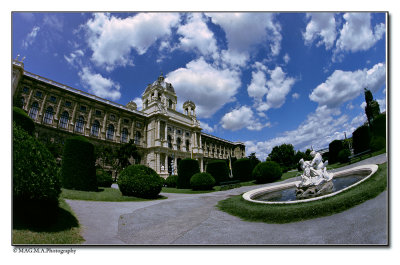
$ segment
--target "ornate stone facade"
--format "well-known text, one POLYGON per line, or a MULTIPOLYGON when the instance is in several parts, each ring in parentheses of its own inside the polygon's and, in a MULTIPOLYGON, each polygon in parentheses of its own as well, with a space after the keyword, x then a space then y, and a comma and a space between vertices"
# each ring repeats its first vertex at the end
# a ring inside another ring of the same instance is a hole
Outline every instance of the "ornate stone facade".
POLYGON ((35 122, 39 132, 65 137, 74 134, 84 135, 97 144, 119 145, 133 139, 139 150, 141 157, 140 163, 152 168, 165 178, 170 174, 177 174, 177 165, 181 159, 191 157, 198 160, 202 171, 204 171, 207 160, 238 158, 245 157, 245 144, 238 142, 232 142, 202 132, 199 122, 196 117, 195 102, 187 101, 183 104, 184 114, 176 111, 177 97, 172 84, 165 82, 162 74, 152 84, 147 86, 142 96, 143 104, 143 111, 138 111, 135 102, 131 101, 125 106, 116 103, 37 75, 24 70, 23 62, 13 61, 12 89, 13 95, 20 97, 24 109, 35 122))

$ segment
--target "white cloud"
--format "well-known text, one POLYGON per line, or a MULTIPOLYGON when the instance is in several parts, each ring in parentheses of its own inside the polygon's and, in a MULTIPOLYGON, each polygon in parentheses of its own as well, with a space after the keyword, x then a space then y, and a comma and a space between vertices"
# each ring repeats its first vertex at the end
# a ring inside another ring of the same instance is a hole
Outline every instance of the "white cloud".
POLYGON ((312 92, 309 97, 312 101, 318 102, 321 107, 325 105, 331 108, 336 108, 345 102, 355 98, 360 95, 364 88, 366 87, 373 92, 375 92, 385 84, 386 74, 385 64, 379 62, 370 69, 358 70, 353 72, 349 71, 335 70, 333 74, 323 83, 317 86, 312 92))
POLYGON ((290 92, 291 88, 295 82, 295 79, 290 77, 286 77, 286 73, 282 69, 282 68, 278 66, 273 70, 267 70, 270 75, 270 79, 266 83, 268 90, 266 97, 266 101, 264 101, 258 105, 257 109, 259 112, 266 111, 271 108, 280 108, 284 104, 287 94, 290 92))
POLYGON ((247 89, 249 96, 256 99, 261 100, 264 95, 268 92, 266 76, 264 72, 262 71, 252 72, 252 73, 252 78, 251 83, 248 87, 247 89))
POLYGON ((353 52, 360 51, 364 51, 369 49, 378 41, 382 38, 386 30, 384 23, 377 24, 373 30, 371 26, 371 13, 347 13, 343 15, 345 22, 340 32, 340 37, 336 40, 336 46, 335 55, 333 59, 335 60, 335 56, 342 51, 349 51, 353 52))
POLYGON ((282 36, 280 32, 281 28, 279 24, 274 21, 274 13, 206 13, 207 16, 211 17, 213 23, 221 26, 225 32, 228 45, 228 50, 223 59, 227 59, 231 63, 233 62, 234 56, 231 55, 241 55, 241 60, 237 61, 243 66, 243 58, 248 59, 249 53, 257 44, 265 44, 269 45, 272 55, 275 56, 280 53, 282 36))
POLYGON ((158 39, 168 37, 171 33, 171 28, 176 26, 179 21, 179 14, 175 13, 140 13, 134 16, 128 17, 123 19, 106 14, 100 13, 96 13, 93 18, 86 23, 86 28, 88 35, 88 46, 93 50, 92 59, 98 66, 104 66, 108 70, 112 70, 116 65, 120 65, 124 66, 133 62, 130 56, 131 49, 135 49, 140 54, 144 54, 158 39))
POLYGON ((136 103, 137 107, 137 110, 141 111, 143 108, 143 102, 141 98, 137 97, 132 100, 136 103))
POLYGON ((227 69, 219 69, 214 66, 207 63, 202 56, 199 59, 189 62, 186 67, 177 69, 167 74, 166 81, 172 83, 178 97, 178 108, 180 108, 183 102, 187 100, 192 100, 196 105, 196 110, 197 116, 206 118, 210 117, 223 106, 227 103, 235 100, 235 96, 241 84, 239 73, 235 71, 227 69))
POLYGON ((177 33, 183 36, 179 38, 180 45, 184 50, 189 51, 198 50, 201 54, 205 56, 210 55, 216 59, 218 56, 217 52, 218 50, 215 38, 213 32, 210 31, 205 22, 202 14, 198 13, 193 13, 188 16, 188 20, 186 24, 178 27, 177 33))
POLYGON ((227 113, 222 117, 221 122, 223 128, 225 129, 234 131, 239 130, 246 127, 249 130, 254 130, 258 131, 267 126, 270 126, 270 123, 263 124, 258 121, 254 116, 253 112, 250 107, 244 106, 241 107, 236 109, 235 109, 230 112, 227 113))
POLYGON ((75 62, 78 62, 79 65, 82 65, 80 59, 79 61, 79 57, 81 57, 85 54, 84 53, 82 50, 78 49, 77 51, 71 52, 69 56, 64 55, 64 59, 70 64, 73 66, 75 66, 75 62))
POLYGON ((299 99, 300 95, 301 94, 295 93, 293 93, 292 96, 292 98, 296 100, 297 99, 299 99))
POLYGON ((204 122, 200 121, 199 120, 200 124, 200 125, 203 130, 204 131, 210 133, 214 132, 215 128, 214 126, 214 128, 210 126, 208 126, 210 125, 204 122))
POLYGON ((78 74, 84 86, 88 88, 90 93, 92 93, 97 96, 104 98, 108 98, 112 100, 116 100, 121 97, 120 88, 119 84, 116 83, 110 79, 104 77, 97 73, 92 73, 88 67, 84 67, 78 74))
POLYGON ((336 23, 334 13, 310 13, 306 15, 307 18, 311 18, 306 27, 306 31, 302 34, 306 45, 310 45, 316 40, 320 40, 317 42, 317 46, 324 44, 327 50, 333 47, 337 35, 336 28, 336 23))
POLYGON ((290 60, 290 55, 289 57, 288 53, 286 53, 283 58, 283 59, 286 65, 287 63, 288 65, 288 63, 290 60))
POLYGON ((36 38, 37 35, 40 29, 40 27, 38 26, 34 26, 31 31, 22 42, 22 47, 26 49, 28 48, 28 46, 32 45, 32 44, 36 38))

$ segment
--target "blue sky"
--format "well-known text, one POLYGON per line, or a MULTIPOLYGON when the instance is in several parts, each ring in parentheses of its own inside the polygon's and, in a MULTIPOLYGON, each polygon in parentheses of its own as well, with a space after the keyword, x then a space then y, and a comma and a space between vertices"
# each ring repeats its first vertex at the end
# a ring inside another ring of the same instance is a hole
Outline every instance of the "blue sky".
POLYGON ((343 139, 345 131, 349 137, 353 130, 365 122, 363 88, 368 87, 381 106, 381 111, 386 110, 386 18, 384 13, 97 13, 12 13, 12 53, 13 59, 19 54, 26 57, 24 62, 26 70, 122 104, 134 100, 141 106, 141 96, 148 83, 152 83, 162 72, 177 91, 179 109, 185 100, 193 100, 197 105, 197 115, 205 132, 233 141, 245 141, 247 153, 254 152, 263 160, 274 146, 284 143, 292 143, 296 150, 304 150, 312 145, 314 149, 325 148, 333 139, 343 139))

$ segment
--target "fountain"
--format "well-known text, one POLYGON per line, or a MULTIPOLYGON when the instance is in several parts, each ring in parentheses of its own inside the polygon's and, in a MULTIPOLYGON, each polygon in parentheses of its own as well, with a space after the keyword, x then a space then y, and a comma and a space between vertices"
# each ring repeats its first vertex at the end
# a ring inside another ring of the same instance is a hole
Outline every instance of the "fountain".
POLYGON ((322 157, 318 152, 312 151, 311 154, 314 160, 305 162, 302 158, 299 162, 304 174, 300 175, 301 180, 278 184, 249 191, 243 194, 243 198, 248 201, 266 204, 280 204, 301 203, 318 200, 336 195, 361 183, 374 174, 378 170, 378 165, 364 165, 333 173, 328 172, 326 168, 328 161, 323 162, 322 157))

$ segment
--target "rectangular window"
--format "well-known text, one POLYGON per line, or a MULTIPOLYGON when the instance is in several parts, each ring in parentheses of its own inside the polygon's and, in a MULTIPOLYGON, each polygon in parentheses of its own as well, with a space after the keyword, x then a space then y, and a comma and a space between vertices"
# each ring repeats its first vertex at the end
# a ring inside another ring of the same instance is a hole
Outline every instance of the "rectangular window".
POLYGON ((51 102, 55 103, 56 101, 56 97, 55 96, 51 96, 50 99, 51 102))
POLYGON ((186 137, 190 137, 190 133, 188 132, 186 132, 186 137))
POLYGON ((69 101, 65 101, 65 106, 67 107, 71 107, 72 103, 69 101))
POLYGON ((87 110, 86 106, 82 106, 84 105, 80 106, 80 111, 85 112, 86 112, 86 108, 87 110))
POLYGON ((29 92, 29 88, 25 86, 23 89, 24 94, 25 93, 28 93, 29 92))
POLYGON ((36 97, 41 98, 42 98, 42 92, 41 91, 37 91, 35 95, 36 97))
POLYGON ((129 124, 129 120, 128 119, 124 119, 123 122, 125 124, 129 124))
POLYGON ((182 133, 180 129, 177 129, 177 134, 181 134, 182 133))
POLYGON ((136 126, 137 128, 141 128, 142 126, 141 122, 136 122, 136 126))
POLYGON ((101 111, 100 110, 96 110, 95 113, 96 116, 101 116, 101 111))
POLYGON ((115 121, 115 115, 110 115, 110 119, 111 121, 115 121))

